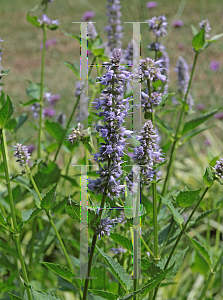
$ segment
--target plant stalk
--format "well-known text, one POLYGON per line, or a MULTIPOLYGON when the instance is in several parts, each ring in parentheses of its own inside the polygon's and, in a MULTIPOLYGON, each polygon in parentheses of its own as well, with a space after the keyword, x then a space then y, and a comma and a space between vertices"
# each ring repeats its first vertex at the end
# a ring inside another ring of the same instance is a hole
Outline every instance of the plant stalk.
POLYGON ((39 121, 39 125, 38 142, 38 158, 42 157, 41 156, 41 144, 42 126, 42 120, 43 102, 43 90, 44 76, 45 58, 46 39, 46 29, 44 24, 43 29, 43 41, 42 58, 41 76, 40 93, 40 100, 39 105, 40 103, 39 121))
MULTIPOLYGON (((22 253, 20 243, 20 238, 17 226, 17 223, 15 211, 13 197, 11 188, 10 183, 9 169, 8 165, 7 154, 7 145, 4 130, 0 130, 1 136, 1 146, 3 158, 5 172, 6 182, 9 198, 10 205, 12 218, 12 226, 15 231, 14 237, 15 235, 16 246, 18 251, 20 263, 22 268, 22 271, 24 279, 27 284, 29 283, 26 268, 25 262, 22 253)), ((27 288, 28 300, 32 300, 31 292, 29 288, 27 288)))
MULTIPOLYGON (((170 254, 164 267, 164 270, 166 270, 171 259, 178 244, 184 232, 186 231, 187 227, 187 226, 195 212, 199 205, 202 200, 209 189, 207 186, 201 197, 194 208, 185 224, 182 229, 172 249, 170 254)), ((153 300, 155 300, 160 284, 159 284, 156 289, 154 293, 154 295, 153 300)))
MULTIPOLYGON (((183 104, 180 115, 176 131, 174 139, 174 142, 171 149, 170 158, 167 169, 167 173, 165 179, 162 193, 162 197, 165 197, 166 193, 168 189, 169 184, 169 180, 172 174, 172 166, 175 159, 176 151, 176 150, 178 143, 179 138, 178 135, 182 124, 181 123, 185 111, 185 107, 187 99, 191 85, 194 72, 198 56, 198 52, 196 52, 194 60, 190 78, 187 89, 184 99, 183 104)), ((161 203, 161 199, 159 205, 160 208, 161 203)))

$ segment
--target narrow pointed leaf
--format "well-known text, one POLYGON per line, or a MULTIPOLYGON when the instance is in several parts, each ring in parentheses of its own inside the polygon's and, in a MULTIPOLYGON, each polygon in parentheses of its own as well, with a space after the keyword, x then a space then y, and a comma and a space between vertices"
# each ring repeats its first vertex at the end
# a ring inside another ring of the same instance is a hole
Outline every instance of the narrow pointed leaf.
POLYGON ((214 181, 214 174, 210 167, 208 166, 206 166, 205 174, 204 174, 203 178, 205 182, 205 184, 209 187, 213 185, 214 181))
POLYGON ((44 210, 48 211, 55 206, 56 202, 56 194, 57 196, 56 192, 57 184, 55 184, 53 188, 46 194, 42 200, 41 205, 41 206, 44 210))
POLYGON ((126 290, 130 290, 131 287, 133 283, 131 278, 129 275, 119 263, 115 260, 102 251, 101 249, 96 246, 100 253, 103 257, 108 265, 112 273, 117 279, 124 288, 126 290))
POLYGON ((7 94, 7 99, 5 103, 1 109, 0 110, 0 129, 2 129, 7 123, 10 119, 13 113, 15 108, 14 107, 14 106, 8 95, 7 94))
POLYGON ((202 28, 194 37, 192 41, 192 45, 195 51, 197 52, 204 46, 205 42, 205 28, 202 28))
POLYGON ((188 237, 196 249, 198 251, 199 251, 207 262, 211 269, 212 261, 210 254, 202 244, 196 240, 191 237, 186 233, 188 237))
POLYGON ((219 206, 215 209, 211 209, 205 212, 204 212, 197 217, 194 222, 193 226, 195 225, 203 219, 205 218, 216 211, 221 207, 219 206))
POLYGON ((184 220, 180 213, 176 210, 172 202, 170 202, 172 201, 164 198, 162 198, 162 202, 167 206, 172 213, 173 215, 174 220, 178 223, 181 224, 185 221, 184 220))
POLYGON ((114 300, 118 299, 119 295, 104 291, 93 289, 89 289, 89 293, 90 292, 103 298, 104 299, 110 300, 114 300))
POLYGON ((63 300, 65 299, 54 294, 46 293, 45 293, 41 291, 36 290, 32 288, 31 289, 31 293, 34 299, 35 300, 63 300))
POLYGON ((217 109, 216 109, 211 112, 204 115, 195 119, 193 119, 189 121, 186 123, 185 124, 181 133, 183 135, 194 129, 198 126, 203 123, 207 120, 217 112, 217 109))
POLYGON ((31 220, 36 216, 38 215, 41 210, 37 208, 35 208, 33 209, 27 210, 22 212, 22 221, 23 223, 27 223, 31 220))
POLYGON ((8 293, 11 299, 12 300, 24 300, 24 299, 19 297, 19 296, 14 295, 10 293, 8 293))

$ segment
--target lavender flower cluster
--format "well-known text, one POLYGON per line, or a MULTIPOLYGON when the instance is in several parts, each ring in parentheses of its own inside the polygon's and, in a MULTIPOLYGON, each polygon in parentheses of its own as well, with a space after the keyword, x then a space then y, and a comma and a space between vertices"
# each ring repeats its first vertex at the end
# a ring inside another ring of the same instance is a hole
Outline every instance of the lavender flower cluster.
POLYGON ((20 164, 20 166, 24 166, 28 164, 28 162, 31 157, 30 155, 27 147, 22 145, 22 144, 17 143, 14 147, 14 149, 13 149, 15 152, 14 156, 16 156, 18 158, 16 162, 19 162, 20 164))
POLYGON ((141 100, 141 105, 143 108, 143 112, 154 112, 156 107, 158 106, 161 101, 162 97, 161 99, 162 94, 157 92, 155 92, 151 93, 151 97, 149 97, 149 95, 147 93, 141 92, 142 97, 141 100))
POLYGON ((155 36, 159 37, 161 36, 165 36, 167 34, 167 30, 166 29, 168 25, 168 23, 166 21, 166 17, 163 15, 159 15, 161 16, 155 17, 155 16, 148 20, 145 21, 149 23, 149 30, 153 32, 155 36))
MULTIPOLYGON (((187 90, 190 78, 189 72, 189 68, 187 63, 186 63, 185 59, 180 56, 178 59, 177 64, 175 70, 177 72, 178 80, 179 91, 182 92, 183 95, 185 95, 187 90)), ((187 99, 187 104, 189 105, 189 109, 191 110, 193 105, 193 99, 190 93, 189 92, 187 99)))
POLYGON ((164 161, 163 154, 161 149, 157 149, 157 145, 156 140, 158 137, 154 130, 153 125, 151 120, 148 120, 144 125, 141 131, 139 136, 137 138, 140 142, 140 146, 135 147, 134 150, 134 154, 133 159, 135 164, 136 163, 140 166, 141 172, 141 179, 142 183, 149 184, 150 184, 154 177, 155 169, 154 171, 154 166, 159 164, 163 162, 164 161))
POLYGON ((210 32, 211 29, 209 21, 207 19, 203 19, 205 20, 202 20, 199 24, 200 29, 205 28, 205 32, 206 34, 205 35, 207 39, 210 35, 207 33, 210 32))
POLYGON ((110 53, 110 55, 113 55, 115 51, 119 49, 122 45, 121 39, 123 35, 122 30, 121 22, 120 18, 122 14, 121 14, 120 10, 121 8, 120 1, 118 0, 107 0, 108 2, 107 8, 108 24, 110 24, 105 27, 105 31, 107 31, 107 33, 108 41, 106 45, 109 49, 110 53))
POLYGON ((94 154, 94 160, 101 162, 105 165, 97 172, 101 176, 95 180, 89 180, 88 188, 93 192, 97 194, 106 192, 107 196, 113 199, 114 196, 119 197, 120 192, 124 191, 124 185, 120 185, 120 178, 122 175, 121 163, 122 165, 122 157, 124 153, 125 143, 126 138, 130 138, 132 132, 126 129, 123 125, 128 114, 129 104, 127 99, 123 99, 124 87, 125 82, 130 79, 130 72, 124 70, 125 68, 120 66, 121 52, 121 48, 114 53, 114 54, 107 66, 107 73, 99 78, 100 82, 108 88, 102 91, 100 99, 97 99, 92 103, 95 104, 95 109, 102 110, 99 114, 103 119, 104 126, 97 125, 97 130, 104 139, 104 143, 100 144, 99 153, 94 154))
POLYGON ((118 223, 120 223, 124 220, 122 218, 118 218, 110 219, 108 216, 107 218, 101 219, 100 223, 96 229, 95 228, 95 232, 98 236, 98 240, 99 239, 105 235, 110 236, 110 232, 113 226, 118 223))
POLYGON ((167 80, 166 76, 162 74, 162 69, 163 71, 162 64, 162 60, 158 60, 156 61, 148 57, 146 59, 142 59, 140 60, 140 64, 136 70, 135 79, 141 79, 142 82, 146 80, 155 81, 160 80, 163 82, 165 82, 167 80))
MULTIPOLYGON (((59 101, 61 97, 59 94, 53 95, 50 93, 44 93, 44 99, 50 106, 43 109, 42 113, 43 117, 50 117, 50 118, 55 116, 55 109, 51 106, 53 106, 59 101)), ((40 104, 37 102, 31 106, 31 109, 33 113, 33 117, 37 119, 39 116, 40 108, 40 104)))
POLYGON ((41 24, 39 25, 44 25, 44 24, 48 26, 56 25, 57 26, 59 25, 59 21, 57 20, 52 20, 45 14, 43 14, 42 17, 38 18, 37 21, 41 24))
POLYGON ((214 167, 218 176, 221 178, 223 178, 223 159, 221 158, 220 157, 220 161, 217 161, 215 167, 214 167))
POLYGON ((69 140, 72 144, 77 141, 82 141, 83 139, 86 135, 86 131, 84 131, 84 127, 83 124, 79 123, 78 124, 77 129, 73 128, 73 130, 69 136, 67 140, 68 142, 69 140))

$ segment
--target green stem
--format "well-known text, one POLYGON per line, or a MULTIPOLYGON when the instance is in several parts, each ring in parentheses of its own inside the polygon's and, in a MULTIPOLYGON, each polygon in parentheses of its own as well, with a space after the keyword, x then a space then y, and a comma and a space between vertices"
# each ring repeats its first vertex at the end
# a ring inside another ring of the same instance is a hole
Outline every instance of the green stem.
POLYGON ((221 253, 213 269, 213 271, 211 270, 209 274, 208 278, 204 285, 204 287, 202 291, 201 295, 198 300, 202 300, 205 296, 207 290, 212 278, 215 273, 220 262, 223 256, 223 248, 221 252, 221 253))
POLYGON ((142 236, 141 235, 141 240, 148 251, 153 258, 154 258, 154 256, 151 250, 147 244, 146 243, 142 236))
MULTIPOLYGON (((58 146, 57 151, 54 158, 54 163, 56 160, 58 155, 64 140, 66 136, 68 130, 70 126, 71 120, 72 122, 73 117, 78 105, 80 100, 81 94, 79 94, 79 95, 73 109, 69 119, 66 125, 65 131, 63 136, 60 141, 58 146)), ((92 69, 92 67, 90 67, 88 75, 88 77, 90 76, 92 69)), ((82 89, 83 90, 87 82, 87 79, 86 79, 82 89)), ((94 63, 96 58, 94 56, 94 59, 92 63, 93 65, 94 63)))
POLYGON ((40 103, 39 121, 39 126, 38 143, 38 158, 42 157, 41 156, 41 143, 42 125, 42 120, 43 102, 43 89, 44 75, 45 57, 46 39, 46 29, 44 24, 43 29, 43 42, 42 59, 41 76, 40 93, 40 100, 39 105, 40 103))
POLYGON ((33 221, 32 228, 32 236, 30 248, 29 259, 29 266, 32 266, 33 260, 33 253, 35 242, 36 235, 37 229, 37 217, 35 217, 33 221))
MULTIPOLYGON (((16 246, 18 251, 20 263, 21 263, 22 271, 24 279, 27 284, 29 283, 26 268, 25 262, 22 253, 20 243, 20 238, 19 233, 17 227, 17 223, 14 205, 13 197, 11 188, 10 183, 9 169, 8 165, 7 154, 7 149, 6 147, 7 145, 4 130, 0 130, 1 136, 1 146, 3 158, 5 172, 6 182, 9 198, 10 205, 12 218, 12 226, 15 231, 15 235, 16 246)), ((31 293, 29 288, 27 288, 28 300, 32 300, 32 298, 31 293)))
MULTIPOLYGON (((176 149, 175 149, 178 143, 179 138, 178 136, 180 129, 181 125, 182 126, 181 122, 185 111, 185 107, 187 99, 191 85, 195 67, 196 65, 198 54, 198 52, 196 52, 194 60, 190 78, 187 89, 184 99, 183 104, 180 115, 176 131, 174 139, 174 142, 171 149, 170 158, 167 169, 167 173, 165 179, 162 194, 162 195, 164 198, 168 189, 169 184, 169 180, 172 174, 172 166, 175 158, 174 158, 176 154, 176 149)), ((160 199, 160 203, 161 205, 161 201, 160 199)))
MULTIPOLYGON (((53 221, 49 212, 45 211, 52 226, 57 237, 64 254, 65 257, 67 261, 67 263, 72 271, 73 271, 73 268, 68 255, 61 238, 53 221)), ((37 187, 30 171, 28 167, 29 166, 26 166, 27 172, 33 185, 35 190, 37 193, 40 200, 41 202, 42 200, 42 198, 40 193, 37 187)))
MULTIPOLYGON (((186 232, 187 226, 195 212, 199 205, 202 200, 207 192, 209 188, 210 187, 206 187, 206 188, 201 197, 194 208, 185 224, 182 229, 172 249, 170 254, 164 267, 164 270, 166 270, 172 257, 177 246, 184 232, 186 232)), ((154 293, 154 295, 153 300, 155 300, 160 284, 159 284, 156 289, 154 293)))

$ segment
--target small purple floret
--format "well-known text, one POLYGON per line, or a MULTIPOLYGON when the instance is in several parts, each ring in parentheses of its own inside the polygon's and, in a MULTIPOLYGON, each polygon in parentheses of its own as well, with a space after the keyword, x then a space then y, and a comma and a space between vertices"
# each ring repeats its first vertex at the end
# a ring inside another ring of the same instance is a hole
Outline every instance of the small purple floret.
POLYGON ((184 24, 182 20, 175 20, 172 22, 172 26, 178 28, 183 26, 184 24))
POLYGON ((147 6, 146 4, 147 8, 151 9, 157 7, 158 3, 157 5, 157 2, 153 1, 149 2, 147 2, 147 6))
POLYGON ((213 71, 217 71, 219 68, 221 64, 219 61, 214 60, 214 62, 213 60, 210 64, 210 69, 213 71))
POLYGON ((94 17, 95 15, 96 14, 92 11, 87 11, 83 14, 82 19, 84 21, 88 21, 94 17))

